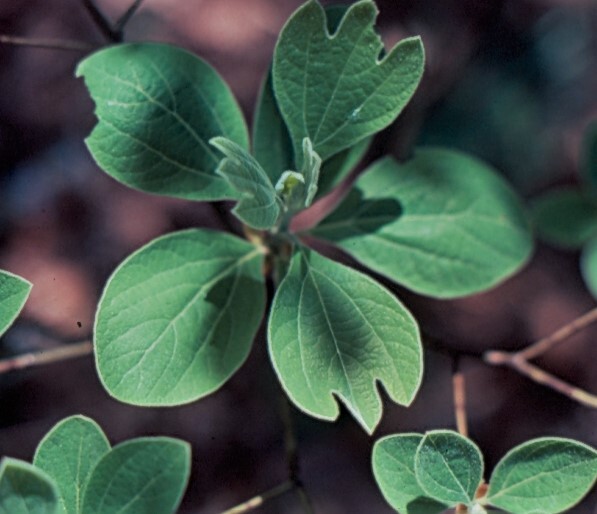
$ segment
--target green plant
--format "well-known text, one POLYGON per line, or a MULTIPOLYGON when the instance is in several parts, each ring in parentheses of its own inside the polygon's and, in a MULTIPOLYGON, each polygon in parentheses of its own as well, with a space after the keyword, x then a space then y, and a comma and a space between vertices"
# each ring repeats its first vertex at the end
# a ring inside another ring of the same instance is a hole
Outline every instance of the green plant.
MULTIPOLYGON (((264 80, 254 116, 251 144, 243 115, 227 85, 205 61, 175 46, 150 43, 121 44, 101 50, 84 59, 77 69, 95 103, 98 122, 86 143, 98 165, 115 179, 140 191, 198 201, 232 200, 244 236, 192 228, 159 237, 128 257, 111 275, 99 303, 94 330, 94 352, 99 376, 107 392, 120 401, 141 406, 173 406, 195 401, 221 388, 245 361, 264 317, 271 361, 285 394, 301 411, 322 420, 337 420, 340 401, 369 435, 374 432, 383 414, 378 383, 397 404, 409 405, 417 394, 423 375, 422 343, 417 322, 403 304, 378 280, 316 252, 317 240, 332 244, 374 272, 417 293, 437 298, 455 298, 491 289, 519 270, 532 253, 532 236, 519 198, 489 165, 457 151, 435 148, 418 148, 405 163, 386 156, 368 167, 350 186, 347 194, 319 222, 297 232, 292 219, 342 183, 364 156, 374 135, 392 123, 411 99, 423 75, 424 53, 420 38, 404 39, 387 53, 373 27, 377 11, 373 0, 361 0, 348 7, 325 8, 310 0, 289 19, 279 37, 270 71, 264 80), (267 300, 266 282, 273 284, 274 298, 267 300)), ((435 514, 451 506, 481 514, 489 504, 517 514, 560 513, 580 500, 597 478, 596 451, 586 445, 565 439, 540 439, 523 444, 507 454, 494 471, 484 493, 482 452, 467 438, 446 430, 424 434, 400 434, 377 441, 372 455, 375 478, 390 505, 404 514, 435 514), (557 489, 565 480, 574 487, 557 489)), ((90 420, 76 416, 59 423, 41 442, 32 465, 5 459, 0 474, 0 509, 19 514, 17 504, 24 501, 32 512, 98 514, 117 512, 163 514, 175 511, 188 477, 189 453, 184 443, 163 438, 131 440, 111 450, 100 429, 90 420), (82 457, 81 444, 86 446, 84 470, 72 475, 72 463, 82 457), (166 476, 154 483, 149 476, 165 469, 166 476)), ((0 333, 14 320, 31 287, 14 275, 0 274, 0 333)))

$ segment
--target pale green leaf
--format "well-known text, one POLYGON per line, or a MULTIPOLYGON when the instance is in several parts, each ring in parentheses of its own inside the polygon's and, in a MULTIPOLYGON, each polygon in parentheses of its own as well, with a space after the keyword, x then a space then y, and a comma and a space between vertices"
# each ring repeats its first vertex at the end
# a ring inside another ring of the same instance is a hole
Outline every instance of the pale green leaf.
POLYGON ((0 270, 0 336, 10 327, 22 309, 29 295, 32 285, 31 283, 20 277, 6 271, 0 270))
POLYGON ((255 112, 253 126, 253 152, 256 159, 264 169, 273 184, 277 183, 283 172, 294 168, 294 158, 292 144, 288 131, 277 106, 272 87, 271 70, 267 75, 262 84, 255 112))
POLYGON ((0 514, 59 514, 58 492, 54 483, 47 475, 30 464, 16 459, 4 458, 0 463, 0 514))
POLYGON ((438 502, 428 497, 417 481, 415 473, 415 455, 420 442, 424 436, 420 434, 398 434, 385 437, 377 441, 374 446, 372 456, 372 463, 375 480, 387 502, 396 510, 402 514, 437 514, 447 509, 450 505, 438 502))
POLYGON ((483 478, 483 459, 478 447, 470 440, 453 431, 438 430, 428 432, 420 443, 415 456, 415 471, 418 482, 427 495, 439 501, 454 505, 459 502, 471 506, 475 497, 475 493, 483 478))
POLYGON ((92 420, 83 416, 78 415, 64 419, 52 428, 39 444, 33 462, 36 467, 42 470, 55 481, 59 491, 61 506, 67 514, 82 514, 83 493, 92 470, 98 462, 110 449, 110 444, 100 427, 92 420))
POLYGON ((349 7, 334 33, 330 34, 325 12, 317 1, 311 0, 295 12, 283 28, 276 46, 273 65, 273 83, 278 105, 291 135, 296 155, 304 138, 309 137, 323 161, 387 126, 395 119, 411 98, 422 76, 424 63, 424 52, 420 38, 404 39, 382 58, 383 45, 373 26, 378 11, 372 0, 362 0, 349 7))
POLYGON ((278 218, 281 208, 281 203, 269 177, 257 161, 245 150, 234 142, 222 137, 211 138, 210 143, 226 156, 218 166, 217 173, 225 178, 235 190, 239 192, 241 196, 232 212, 244 223, 256 229, 266 230, 272 227, 278 218))
POLYGON ((597 451, 587 445, 573 440, 558 438, 540 438, 523 444, 510 451, 498 464, 492 473, 487 499, 491 504, 515 514, 554 514, 566 511, 578 503, 594 484, 597 477, 597 451))
POLYGON ((419 149, 410 161, 400 164, 389 158, 379 161, 370 167, 355 183, 353 191, 330 216, 311 232, 337 244, 360 262, 392 280, 420 293, 441 298, 457 297, 482 291, 496 285, 517 271, 528 259, 532 250, 532 239, 527 220, 519 199, 503 180, 486 164, 459 152, 439 149, 419 149))
POLYGON ((208 143, 212 137, 223 136, 248 149, 248 136, 245 122, 240 109, 228 87, 211 66, 193 54, 169 45, 150 43, 121 44, 100 50, 81 62, 75 74, 83 77, 96 106, 97 125, 86 141, 89 149, 100 167, 114 178, 127 185, 143 191, 195 200, 212 200, 237 197, 223 178, 214 173, 221 159, 208 143))
POLYGON ((591 238, 597 234, 597 199, 587 192, 574 187, 557 188, 548 192, 535 199, 532 203, 532 215, 537 233, 541 238, 550 243, 558 246, 570 248, 579 248, 591 238))
POLYGON ((263 250, 231 235, 207 230, 186 230, 158 238, 133 254, 120 265, 109 280, 99 304, 95 329, 95 355, 100 378, 110 394, 121 401, 141 405, 173 405, 193 401, 218 389, 240 366, 246 358, 263 315, 265 304, 264 278, 262 274, 263 250))
POLYGON ((84 496, 82 514, 172 514, 176 511, 184 493, 190 473, 191 450, 188 444, 179 440, 163 437, 135 439, 118 445, 101 459, 91 474, 84 496))
POLYGON ((274 367, 287 394, 300 409, 313 416, 327 420, 335 420, 340 412, 334 395, 341 400, 361 425, 371 434, 381 418, 382 406, 376 386, 380 382, 391 398, 402 405, 409 405, 419 388, 422 372, 422 356, 418 328, 414 319, 402 304, 382 286, 365 275, 301 247, 299 252, 293 257, 289 271, 280 285, 273 302, 268 331, 269 348, 274 367))
POLYGON ((597 298, 597 237, 590 241, 583 249, 581 254, 580 265, 581 272, 585 283, 592 295, 597 298))

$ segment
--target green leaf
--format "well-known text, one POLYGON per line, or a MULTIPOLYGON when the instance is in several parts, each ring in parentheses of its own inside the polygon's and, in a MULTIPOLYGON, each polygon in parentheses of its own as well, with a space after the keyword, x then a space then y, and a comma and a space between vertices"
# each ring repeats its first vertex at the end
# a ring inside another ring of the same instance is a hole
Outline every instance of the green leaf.
POLYGON ((540 438, 523 444, 510 451, 498 464, 492 473, 487 499, 491 504, 515 514, 554 514, 566 511, 580 501, 593 485, 597 477, 597 452, 589 446, 573 440, 558 438, 540 438))
POLYGON ((597 119, 589 124, 585 131, 581 151, 580 161, 581 167, 581 174, 587 183, 591 186, 594 191, 597 190, 597 119))
POLYGON ((483 478, 483 459, 478 447, 470 440, 453 431, 439 430, 428 432, 420 443, 415 456, 415 471, 418 482, 427 495, 439 501, 453 505, 460 503, 472 506, 476 491, 483 478))
POLYGON ((217 173, 225 178, 230 184, 235 189, 241 194, 240 199, 232 212, 243 222, 256 229, 269 229, 274 225, 280 213, 280 201, 277 196, 275 189, 266 173, 257 161, 244 149, 228 139, 221 137, 211 138, 210 143, 226 156, 218 166, 217 173))
POLYGON ((370 434, 381 419, 382 406, 375 382, 380 382, 393 400, 407 406, 413 399, 421 382, 422 368, 421 344, 416 322, 404 306, 384 288, 365 275, 302 247, 299 252, 293 257, 289 271, 280 285, 273 302, 268 330, 269 348, 274 367, 287 394, 300 409, 313 416, 326 420, 335 420, 340 412, 333 394, 342 401, 357 420, 370 434))
POLYGON ((84 495, 82 514, 174 514, 181 500, 190 475, 190 446, 183 441, 162 437, 140 438, 120 444, 103 457, 93 471, 84 495))
POLYGON ((597 238, 594 238, 584 247, 581 254, 580 265, 581 272, 585 283, 592 295, 597 298, 597 238))
POLYGON ((220 158, 207 142, 214 136, 223 136, 248 149, 248 136, 245 122, 240 109, 228 87, 212 67, 193 54, 169 45, 148 43, 118 45, 98 51, 81 62, 75 75, 84 77, 86 85, 95 103, 98 123, 85 142, 100 167, 114 178, 127 185, 143 191, 195 200, 212 200, 237 197, 223 178, 215 174, 220 158))
POLYGON ((342 182, 363 158, 369 149, 369 148, 374 137, 368 137, 355 144, 355 145, 335 155, 323 163, 320 174, 317 197, 320 197, 328 193, 342 182))
POLYGON ((331 156, 386 127, 397 117, 412 96, 422 76, 424 64, 424 52, 420 38, 404 39, 382 58, 383 45, 373 26, 378 11, 372 0, 362 0, 349 7, 334 34, 330 34, 324 10, 317 1, 311 0, 293 14, 282 30, 276 46, 273 65, 273 85, 278 104, 291 136, 297 155, 304 138, 308 136, 312 140, 314 148, 324 161, 331 156))
POLYGON ((253 131, 253 152, 256 159, 262 166, 273 184, 275 185, 284 171, 294 168, 294 157, 291 139, 274 97, 272 82, 271 71, 270 70, 262 84, 254 116, 253 131))
POLYGON ((31 283, 20 277, 6 271, 0 270, 0 336, 10 327, 22 309, 28 297, 32 287, 31 283))
POLYGON ((50 478, 44 473, 28 463, 10 458, 4 458, 0 463, 0 514, 59 514, 58 493, 56 487, 50 478))
POLYGON ((100 378, 110 394, 122 401, 139 405, 176 405, 196 400, 218 389, 240 366, 246 358, 264 312, 265 294, 262 270, 264 250, 231 235, 205 230, 186 230, 158 238, 133 254, 120 265, 109 280, 99 304, 95 329, 95 355, 100 378))
POLYGON ((516 272, 528 259, 532 250, 532 240, 527 220, 518 197, 496 173, 484 163, 459 152, 439 149, 420 149, 410 161, 400 164, 389 158, 379 161, 366 170, 355 183, 353 191, 328 218, 312 230, 312 234, 334 242, 363 264, 394 281, 422 294, 440 298, 449 298, 471 294, 488 289, 516 272))
POLYGON ((538 235, 547 242, 564 248, 579 248, 586 243, 589 239, 597 234, 597 199, 586 192, 574 187, 563 187, 548 192, 535 199, 531 205, 533 218, 538 235))
POLYGON ((374 446, 372 456, 373 473, 376 481, 386 501, 396 510, 403 514, 437 514, 442 512, 451 505, 444 503, 440 503, 428 497, 417 481, 415 473, 415 455, 420 442, 424 436, 420 434, 399 434, 385 437, 377 441, 374 446))
POLYGON ((57 424, 42 440, 38 445, 34 459, 34 465, 49 475, 56 483, 59 489, 61 506, 66 514, 81 514, 83 493, 92 470, 98 462, 110 449, 110 444, 100 427, 91 419, 79 415, 67 418, 57 424))

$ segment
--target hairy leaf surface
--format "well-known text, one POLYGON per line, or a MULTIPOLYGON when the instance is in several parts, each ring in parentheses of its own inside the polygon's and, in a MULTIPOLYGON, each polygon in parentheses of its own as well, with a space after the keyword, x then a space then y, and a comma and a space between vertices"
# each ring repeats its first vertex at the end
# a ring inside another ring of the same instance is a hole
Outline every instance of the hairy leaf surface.
POLYGON ((287 275, 280 285, 273 303, 268 330, 269 348, 274 367, 288 395, 300 409, 316 417, 327 420, 335 420, 340 412, 333 395, 337 396, 366 430, 372 433, 381 418, 382 406, 375 382, 380 382, 393 400, 403 405, 409 405, 419 388, 422 372, 422 357, 418 328, 414 319, 396 298, 380 285, 365 275, 322 256, 313 251, 302 248, 293 258, 287 275))
POLYGON ((334 33, 330 34, 324 9, 317 1, 311 0, 295 12, 283 28, 276 46, 273 65, 273 86, 280 110, 288 128, 297 156, 304 138, 309 137, 323 161, 387 126, 395 119, 413 95, 423 73, 424 53, 420 38, 404 39, 382 58, 383 45, 373 26, 378 11, 372 0, 361 0, 348 8, 334 33))
POLYGON ((95 355, 100 377, 108 392, 121 401, 141 405, 173 405, 193 401, 216 390, 232 375, 245 360, 264 312, 265 300, 264 280, 262 274, 263 250, 233 236, 207 230, 186 230, 158 238, 133 254, 120 265, 109 280, 99 304, 95 330, 95 355))
POLYGON ((135 43, 114 46, 98 51, 80 63, 76 74, 83 77, 96 106, 97 125, 86 141, 89 149, 100 167, 114 178, 127 185, 143 191, 195 200, 209 200, 236 198, 236 194, 222 177, 214 174, 221 158, 208 142, 212 137, 223 136, 248 149, 248 136, 245 122, 240 109, 228 87, 211 66, 193 54, 172 46, 153 43, 135 43))
POLYGON ((91 472, 100 459, 110 450, 110 444, 100 427, 92 420, 83 416, 77 415, 68 418, 60 422, 42 439, 37 448, 33 463, 55 481, 59 491, 59 500, 65 514, 82 514, 83 492, 87 484, 91 472))
POLYGON ((420 149, 412 159, 402 165, 389 158, 376 162, 357 180, 352 191, 334 212, 311 232, 315 235, 334 242, 362 263, 392 280, 420 293, 440 298, 458 297, 488 289, 516 272, 528 259, 532 250, 532 241, 527 220, 519 200, 512 190, 487 165, 462 153, 439 149, 420 149))
POLYGON ((58 492, 54 483, 45 473, 28 463, 16 459, 4 458, 0 463, 0 514, 59 514, 58 492))
POLYGON ((580 501, 593 485, 597 477, 597 452, 591 447, 576 441, 559 438, 540 438, 523 444, 513 449, 498 463, 491 476, 488 500, 491 504, 515 514, 554 514, 566 511, 580 501))
POLYGON ((26 280, 18 276, 8 272, 0 270, 0 336, 10 327, 22 309, 28 297, 32 287, 32 284, 26 280))
POLYGON ((117 446, 103 457, 93 471, 84 495, 83 514, 146 514, 150 513, 173 514, 177 509, 187 484, 190 472, 191 454, 189 444, 179 440, 162 437, 141 438, 125 442, 117 446))

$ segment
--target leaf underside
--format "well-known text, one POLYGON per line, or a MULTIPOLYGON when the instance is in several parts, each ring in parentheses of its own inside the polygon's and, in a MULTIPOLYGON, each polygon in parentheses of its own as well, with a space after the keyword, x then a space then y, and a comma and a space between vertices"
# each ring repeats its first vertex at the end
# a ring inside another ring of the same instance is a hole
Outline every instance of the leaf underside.
POLYGON ((5 457, 0 463, 0 514, 59 514, 58 492, 55 485, 47 475, 29 463, 5 457))

